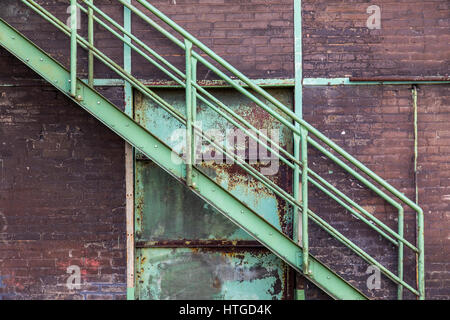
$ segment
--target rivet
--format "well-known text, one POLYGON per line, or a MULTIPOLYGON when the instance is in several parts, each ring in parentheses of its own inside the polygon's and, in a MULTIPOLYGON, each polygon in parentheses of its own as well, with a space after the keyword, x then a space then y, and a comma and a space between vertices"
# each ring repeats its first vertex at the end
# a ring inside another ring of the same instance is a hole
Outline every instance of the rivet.
POLYGON ((43 61, 43 58, 40 58, 40 61, 43 61))
POLYGON ((97 101, 97 104, 100 104, 100 101, 97 101))
POLYGON ((154 148, 158 148, 157 144, 156 146, 155 144, 154 148))

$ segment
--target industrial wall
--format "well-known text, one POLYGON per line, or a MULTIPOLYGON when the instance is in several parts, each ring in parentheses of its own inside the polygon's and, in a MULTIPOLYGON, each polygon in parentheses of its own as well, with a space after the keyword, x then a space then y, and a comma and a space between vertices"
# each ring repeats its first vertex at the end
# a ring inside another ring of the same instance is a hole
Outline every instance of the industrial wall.
MULTIPOLYGON (((0 48, 0 299, 49 299, 56 298, 79 299, 124 299, 126 290, 124 142, 25 67, 5 51, 0 48), (73 266, 79 266, 82 277, 81 288, 68 288, 66 284, 73 266)), ((446 85, 418 85, 418 175, 414 174, 414 128, 411 86, 330 86, 304 87, 304 118, 413 200, 417 187, 419 203, 425 212, 426 294, 428 299, 450 299, 450 128, 450 86, 446 85)), ((449 75, 450 5, 447 0, 425 1, 406 0, 350 1, 303 0, 303 58, 304 78, 398 76, 426 76, 449 75), (381 6, 381 29, 369 30, 366 25, 369 5, 381 6)), ((156 0, 153 4, 248 76, 255 79, 291 79, 294 75, 293 0, 156 0)), ((0 16, 17 28, 61 62, 68 65, 68 39, 17 0, 6 0, 0 6, 0 16)), ((311 204, 328 221, 383 263, 396 269, 396 252, 358 221, 349 217, 332 203, 324 200, 322 194, 313 189, 311 204)), ((361 287, 367 280, 367 265, 321 231, 312 227, 311 249, 314 254, 361 287)), ((346 191, 390 226, 396 226, 394 211, 330 164, 311 153, 313 168, 334 183, 350 182, 346 191)), ((178 66, 184 64, 180 51, 163 39, 137 18, 133 17, 133 32, 178 66)), ((96 26, 96 45, 119 63, 122 59, 122 44, 96 26)), ((133 67, 135 76, 148 80, 161 80, 165 78, 136 56, 133 67)), ((68 1, 42 0, 37 2, 52 10, 59 19, 67 20, 68 1)), ((96 4, 118 21, 122 21, 122 8, 116 1, 96 0, 96 4)), ((395 298, 395 287, 383 278, 381 289, 365 292, 375 298, 395 298)), ((123 105, 122 87, 104 87, 101 92, 119 106, 123 105)), ((412 212, 406 212, 407 238, 414 242, 415 219, 412 212)), ((307 299, 326 298, 314 285, 305 282, 307 299)), ((97 78, 115 78, 114 74, 98 63, 95 67, 97 78)), ((199 80, 212 80, 215 76, 199 68, 199 80)), ((80 69, 87 71, 86 54, 80 53, 80 69)), ((406 254, 406 266, 412 268, 415 262, 410 254, 406 254)), ((87 19, 83 17, 81 34, 86 34, 87 19)), ((406 279, 413 284, 416 276, 407 272, 406 279)))

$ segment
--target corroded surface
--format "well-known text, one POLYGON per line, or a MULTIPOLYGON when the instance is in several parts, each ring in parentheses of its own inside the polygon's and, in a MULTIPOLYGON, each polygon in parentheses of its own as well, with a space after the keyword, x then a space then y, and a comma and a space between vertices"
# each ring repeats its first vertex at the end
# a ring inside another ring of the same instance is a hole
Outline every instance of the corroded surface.
POLYGON ((151 249, 140 249, 136 261, 139 269, 137 273, 137 288, 140 299, 225 299, 263 299, 267 300, 282 299, 286 294, 286 277, 287 268, 282 261, 275 256, 262 249, 239 251, 230 249, 220 250, 181 248, 174 249, 155 248, 151 249))

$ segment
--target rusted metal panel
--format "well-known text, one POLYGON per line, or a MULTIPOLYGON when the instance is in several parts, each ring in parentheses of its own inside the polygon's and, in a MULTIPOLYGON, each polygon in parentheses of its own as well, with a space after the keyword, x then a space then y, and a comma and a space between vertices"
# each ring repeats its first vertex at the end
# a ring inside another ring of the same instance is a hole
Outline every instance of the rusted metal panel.
MULTIPOLYGON (((269 190, 261 183, 252 178, 237 165, 224 163, 218 165, 217 160, 210 160, 201 162, 201 167, 205 173, 258 213, 275 226, 287 234, 292 234, 292 215, 291 208, 277 198, 273 192, 269 190)), ((255 106, 253 102, 229 89, 211 89, 212 93, 232 109, 258 129, 262 129, 278 134, 279 144, 287 150, 292 150, 292 136, 283 125, 269 116, 266 112, 255 106)), ((182 133, 185 129, 183 125, 156 105, 150 100, 137 93, 135 97, 135 117, 138 122, 146 127, 159 138, 172 147, 176 147, 179 140, 174 139, 174 132, 182 133)), ((281 163, 274 164, 267 161, 263 163, 256 161, 255 155, 248 151, 248 139, 245 146, 239 146, 239 141, 237 140, 236 146, 246 148, 246 158, 254 161, 253 166, 259 170, 262 166, 269 172, 272 165, 273 173, 267 176, 287 191, 291 189, 291 172, 281 163)), ((230 123, 200 102, 197 109, 197 120, 201 125, 204 131, 211 132, 210 130, 224 134, 235 129, 230 123)), ((185 112, 184 91, 173 89, 158 89, 154 91, 182 113, 185 112)), ((293 106, 293 93, 291 89, 282 89, 278 88, 269 90, 275 97, 287 105, 293 106)), ((190 206, 190 201, 177 200, 184 207, 190 206)), ((138 195, 138 205, 144 205, 145 199, 138 195)), ((144 173, 143 167, 137 171, 144 173)), ((137 189, 142 181, 137 181, 137 189)), ((165 177, 158 177, 158 179, 168 179, 165 177)), ((138 159, 143 157, 138 155, 138 159)))
POLYGON ((236 299, 263 300, 276 300, 286 298, 288 294, 287 281, 289 270, 283 262, 265 249, 243 250, 224 249, 220 250, 184 248, 173 249, 163 248, 140 249, 136 259, 136 264, 138 268, 136 276, 137 281, 136 286, 139 299, 182 300, 200 299, 205 300, 236 299))
MULTIPOLYGON (((277 257, 269 252, 245 232, 148 159, 138 154, 136 158, 135 199, 136 257, 136 297, 140 299, 283 299, 292 296, 293 282, 288 280, 289 268, 277 257)), ((201 170, 236 197, 261 215, 268 221, 286 234, 292 236, 292 208, 235 164, 222 162, 204 157, 210 152, 201 150, 198 155, 204 160, 195 163, 201 170)), ((280 124, 246 98, 229 89, 215 88, 209 91, 258 129, 265 129, 270 137, 272 132, 278 135, 279 144, 288 151, 292 151, 292 135, 280 124)), ((136 92, 134 112, 135 119, 174 149, 180 142, 173 133, 184 133, 185 127, 150 100, 136 92)), ((224 135, 236 129, 222 117, 198 100, 197 121, 205 132, 213 130, 224 135)), ((185 94, 182 89, 152 89, 181 113, 185 114, 185 94)), ((244 156, 255 169, 267 168, 270 164, 270 156, 261 163, 261 154, 251 149, 248 141, 236 139, 237 147, 245 150, 244 156)), ((290 190, 292 183, 292 172, 278 162, 275 171, 268 177, 286 190, 290 190)), ((286 105, 293 105, 293 90, 278 88, 268 90, 286 105)))

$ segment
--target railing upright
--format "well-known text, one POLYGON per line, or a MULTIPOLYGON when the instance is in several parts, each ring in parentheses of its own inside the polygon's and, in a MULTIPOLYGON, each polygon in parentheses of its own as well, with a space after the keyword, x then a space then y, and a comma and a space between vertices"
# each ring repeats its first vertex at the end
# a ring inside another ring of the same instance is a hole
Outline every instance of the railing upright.
MULTIPOLYGON (((94 26, 93 11, 91 7, 88 7, 88 40, 90 45, 94 47, 94 26)), ((88 85, 91 87, 95 86, 94 85, 94 56, 92 50, 89 50, 88 55, 88 85)), ((89 3, 93 5, 94 1, 95 0, 89 0, 89 3)))
POLYGON ((311 272, 309 269, 309 246, 308 223, 308 159, 307 150, 308 144, 307 137, 308 131, 301 126, 301 150, 302 172, 302 181, 301 185, 302 197, 302 236, 303 258, 303 270, 306 274, 310 274, 311 272))
POLYGON ((186 181, 187 185, 191 187, 193 186, 192 173, 192 162, 194 150, 193 139, 193 106, 192 75, 193 75, 192 68, 192 44, 189 40, 185 40, 186 72, 186 89, 185 93, 186 109, 186 153, 186 181))

